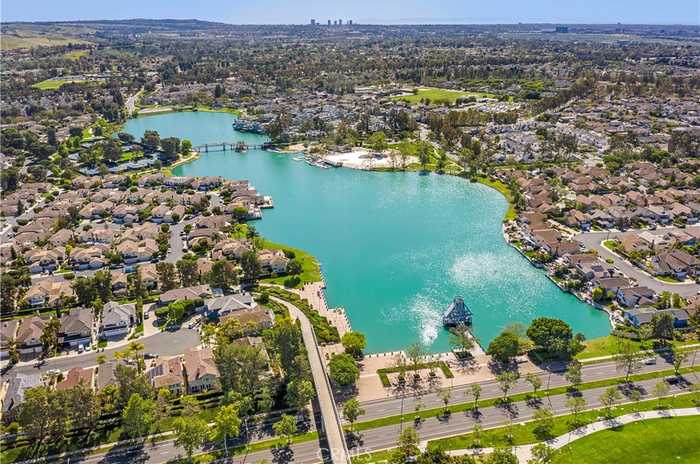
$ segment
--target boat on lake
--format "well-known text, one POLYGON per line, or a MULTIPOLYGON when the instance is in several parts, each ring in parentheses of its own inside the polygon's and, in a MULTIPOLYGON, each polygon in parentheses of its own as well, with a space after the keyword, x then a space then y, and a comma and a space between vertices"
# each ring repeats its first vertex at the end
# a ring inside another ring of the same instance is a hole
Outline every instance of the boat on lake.
POLYGON ((443 316, 443 325, 448 328, 460 326, 467 326, 472 324, 472 318, 473 314, 464 302, 463 298, 460 296, 456 296, 448 307, 446 312, 443 316))

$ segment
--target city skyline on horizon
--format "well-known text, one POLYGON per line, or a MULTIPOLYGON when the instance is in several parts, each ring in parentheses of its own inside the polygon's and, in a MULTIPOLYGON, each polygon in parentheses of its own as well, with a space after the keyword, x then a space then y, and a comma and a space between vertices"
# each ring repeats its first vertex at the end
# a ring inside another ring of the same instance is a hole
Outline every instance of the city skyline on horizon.
POLYGON ((534 0, 526 3, 509 0, 493 0, 487 5, 455 0, 439 0, 429 6, 416 0, 373 2, 368 0, 344 1, 329 5, 320 0, 303 0, 291 6, 280 0, 261 0, 253 4, 238 1, 208 0, 203 6, 182 0, 169 1, 157 0, 146 3, 130 0, 122 1, 118 10, 108 8, 103 4, 89 0, 74 0, 69 3, 46 0, 5 0, 0 10, 1 22, 93 21, 102 20, 149 19, 195 19, 237 25, 307 25, 313 18, 321 25, 326 25, 328 20, 351 20, 356 24, 389 25, 408 25, 441 24, 460 25, 531 24, 608 24, 673 25, 700 26, 700 3, 694 0, 680 0, 659 10, 659 2, 652 0, 621 0, 612 4, 604 0, 574 0, 561 4, 547 0, 534 0), (444 14, 434 14, 437 10, 444 14))

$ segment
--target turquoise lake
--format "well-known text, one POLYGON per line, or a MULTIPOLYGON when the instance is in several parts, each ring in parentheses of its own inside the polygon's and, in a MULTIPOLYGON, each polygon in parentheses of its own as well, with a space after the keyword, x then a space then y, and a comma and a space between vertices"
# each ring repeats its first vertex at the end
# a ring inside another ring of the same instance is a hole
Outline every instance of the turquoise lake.
MULTIPOLYGON (((354 329, 366 334, 370 353, 404 348, 418 340, 433 352, 449 350, 448 334, 441 326, 441 316, 454 296, 461 295, 474 313, 474 331, 484 346, 497 335, 504 326, 517 322, 526 323, 539 316, 562 318, 589 338, 607 335, 610 330, 607 315, 564 293, 504 241, 501 231, 501 221, 508 204, 500 193, 488 187, 451 176, 356 171, 348 169, 321 169, 293 160, 293 156, 256 150, 245 153, 225 152, 203 154, 198 160, 175 168, 174 175, 217 175, 229 178, 250 180, 261 194, 272 196, 276 208, 263 211, 264 218, 254 224, 260 233, 271 240, 307 250, 319 259, 328 287, 326 293, 329 306, 346 308, 354 329)), ((195 146, 206 143, 244 140, 252 144, 264 141, 262 136, 234 132, 230 124, 236 117, 226 113, 184 112, 141 117, 127 121, 124 130, 138 137, 147 129, 157 130, 162 137, 173 136, 190 139, 195 146)))

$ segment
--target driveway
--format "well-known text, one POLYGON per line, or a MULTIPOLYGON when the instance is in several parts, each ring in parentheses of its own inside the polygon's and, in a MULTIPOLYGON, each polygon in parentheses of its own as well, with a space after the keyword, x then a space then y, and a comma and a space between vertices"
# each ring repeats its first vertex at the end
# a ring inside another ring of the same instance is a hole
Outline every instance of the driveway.
POLYGON ((590 232, 578 234, 574 238, 580 242, 587 248, 591 250, 595 250, 601 258, 612 260, 615 266, 625 275, 636 280, 638 285, 647 287, 658 293, 666 291, 678 294, 684 297, 689 297, 697 294, 700 290, 700 284, 692 283, 680 283, 676 284, 663 282, 653 277, 632 264, 621 256, 617 255, 602 245, 603 241, 615 238, 635 231, 629 230, 625 232, 590 232))

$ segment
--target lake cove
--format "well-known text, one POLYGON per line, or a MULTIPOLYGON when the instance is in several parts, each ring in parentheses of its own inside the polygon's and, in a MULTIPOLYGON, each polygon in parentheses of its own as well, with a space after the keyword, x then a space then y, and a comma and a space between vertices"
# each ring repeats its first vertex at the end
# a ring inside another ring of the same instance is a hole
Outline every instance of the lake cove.
MULTIPOLYGON (((559 317, 590 338, 606 335, 611 331, 607 316, 557 288, 541 270, 536 269, 504 240, 500 225, 508 204, 500 193, 488 187, 451 176, 358 171, 347 169, 322 169, 294 160, 294 156, 251 149, 243 154, 229 151, 203 154, 196 161, 173 168, 173 175, 215 175, 237 179, 249 179, 261 194, 272 196, 276 208, 264 211, 264 219, 254 224, 261 234, 272 241, 307 250, 320 261, 327 285, 326 296, 331 307, 345 307, 354 329, 366 333, 369 353, 400 349, 420 340, 433 352, 449 350, 448 334, 441 326, 441 316, 455 295, 461 295, 474 313, 474 331, 484 346, 507 324, 528 322, 538 316, 559 317)), ((162 137, 173 136, 190 139, 194 145, 243 140, 250 144, 259 144, 266 140, 263 136, 234 132, 231 125, 236 116, 224 113, 184 112, 141 117, 127 121, 124 130, 138 137, 147 129, 157 130, 162 137)))

